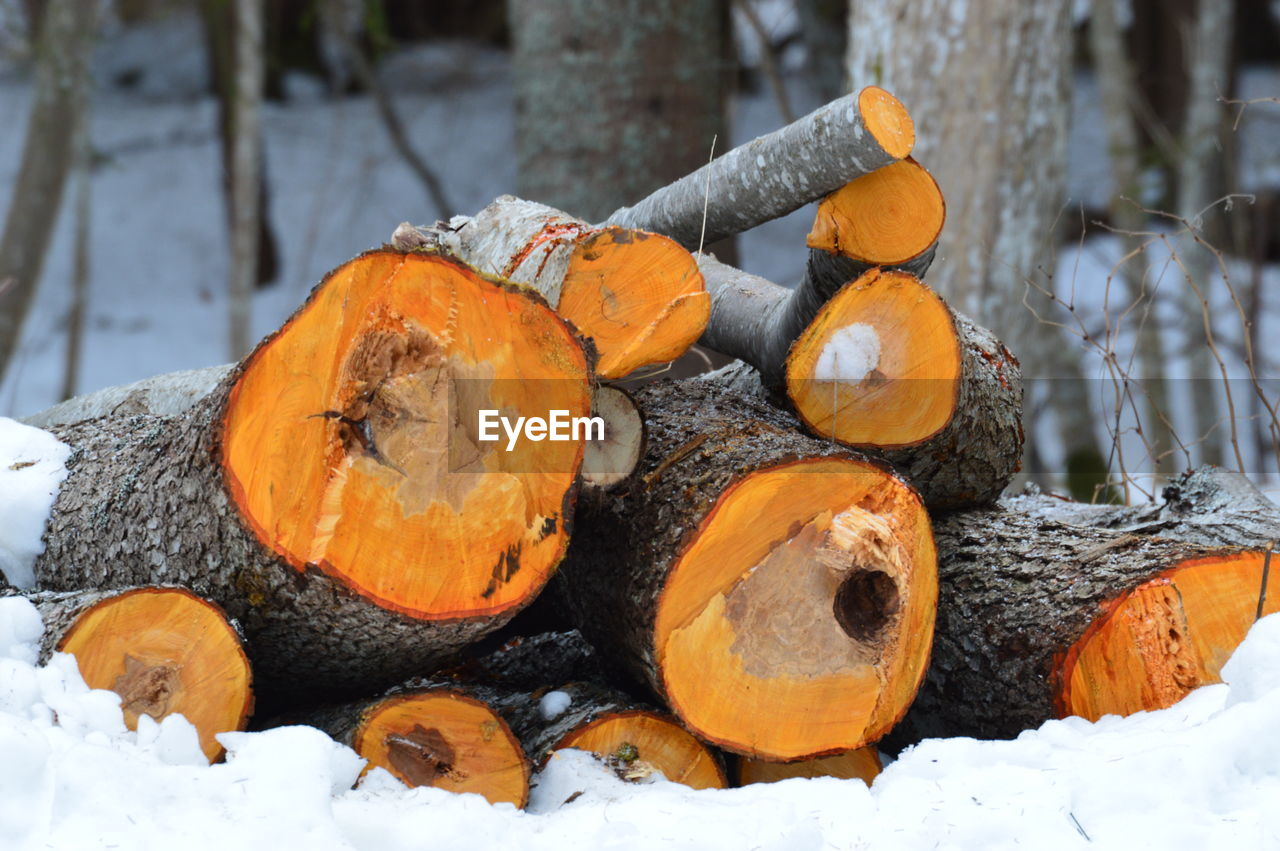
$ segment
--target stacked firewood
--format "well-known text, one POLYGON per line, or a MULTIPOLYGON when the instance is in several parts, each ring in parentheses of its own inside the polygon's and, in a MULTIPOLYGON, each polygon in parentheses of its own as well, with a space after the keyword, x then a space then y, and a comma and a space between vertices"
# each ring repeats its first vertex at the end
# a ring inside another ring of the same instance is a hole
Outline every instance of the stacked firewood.
POLYGON ((311 723, 408 783, 474 792, 522 806, 533 770, 563 747, 593 751, 626 778, 660 774, 698 788, 816 774, 872 779, 884 736, 906 744, 926 735, 1008 736, 1058 715, 1098 716, 1167 705, 1210 681, 1256 617, 1279 606, 1265 591, 1271 541, 1280 538, 1280 511, 1240 480, 1212 470, 1185 476, 1156 507, 1086 506, 1035 494, 1000 499, 1019 467, 1023 440, 1019 364, 992 334, 954 310, 923 282, 944 222, 944 196, 925 168, 910 158, 914 124, 893 96, 872 86, 740 148, 597 225, 529 201, 503 196, 474 216, 395 232, 391 243, 334 269, 297 312, 238 365, 166 376, 76 399, 29 419, 74 448, 35 568, 49 651, 75 652, 89 684, 119 692, 129 721, 181 711, 196 724, 211 760, 220 753, 215 733, 245 727, 257 691, 260 725, 311 723), (802 283, 790 290, 702 255, 700 246, 818 201, 802 283), (676 358, 696 342, 739 360, 719 372, 623 390, 615 382, 676 358), (552 621, 571 632, 519 634, 552 621))

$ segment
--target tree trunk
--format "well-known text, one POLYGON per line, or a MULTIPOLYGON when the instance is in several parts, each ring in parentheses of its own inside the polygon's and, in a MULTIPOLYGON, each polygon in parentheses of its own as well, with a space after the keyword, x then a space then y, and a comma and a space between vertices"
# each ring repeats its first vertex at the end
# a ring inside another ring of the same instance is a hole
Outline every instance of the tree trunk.
POLYGON ((932 664, 915 704, 893 736, 900 744, 937 736, 1012 737, 1051 718, 1074 714, 1090 718, 1168 707, 1200 685, 1219 681, 1219 671, 1258 615, 1280 610, 1280 594, 1263 594, 1267 544, 1280 538, 1280 510, 1238 478, 1206 467, 1166 489, 1163 506, 1134 509, 1066 503, 1046 497, 1018 497, 991 508, 937 517, 934 528, 939 550, 940 598, 932 664))
POLYGON ((722 60, 724 6, 721 0, 509 0, 508 10, 512 39, 516 111, 516 144, 520 195, 598 222, 615 209, 704 164, 715 136, 726 149, 722 60), (618 39, 619 27, 626 27, 627 38, 618 39))
POLYGON ((49 588, 112 587, 163 582, 184 585, 226 607, 244 626, 261 687, 279 690, 368 689, 425 669, 509 620, 541 588, 566 548, 583 441, 520 442, 509 452, 477 436, 477 411, 486 408, 546 416, 552 408, 588 415, 590 363, 570 329, 534 296, 442 257, 384 251, 368 252, 331 273, 296 314, 191 408, 172 417, 118 414, 53 428, 56 436, 76 449, 47 526, 47 548, 36 564, 37 579, 49 588))
POLYGON ((767 390, 784 369, 786 399, 812 433, 882 455, 920 491, 928 506, 938 509, 985 503, 995 499, 1017 473, 1023 439, 1021 420, 1021 383, 1017 360, 988 332, 952 310, 925 285, 907 273, 874 269, 835 294, 786 349, 768 344, 791 333, 775 333, 783 323, 790 292, 743 272, 730 279, 713 260, 700 263, 715 305, 727 306, 712 318, 705 344, 723 351, 721 340, 750 341, 752 348, 734 347, 726 352, 771 368, 769 380, 731 366, 724 376, 741 390, 765 398, 777 396, 767 390), (723 288, 734 288, 738 299, 716 298, 723 288))
POLYGON ((832 445, 774 425, 778 412, 700 380, 652 383, 637 393, 651 440, 633 480, 609 495, 584 500, 574 545, 553 586, 564 607, 592 644, 654 690, 695 734, 726 749, 754 757, 789 760, 853 749, 881 737, 906 710, 924 670, 935 602, 932 542, 924 509, 914 491, 880 467, 832 445))
POLYGON ((230 219, 229 335, 228 339, 229 355, 232 360, 243 357, 251 348, 252 294, 257 280, 263 212, 261 103, 265 78, 265 59, 263 41, 263 0, 234 0, 234 50, 233 93, 231 98, 230 219))
POLYGON ((45 627, 40 659, 46 662, 53 652, 74 653, 82 677, 90 688, 112 690, 120 696, 125 723, 133 731, 144 713, 157 721, 173 714, 182 714, 198 731, 202 749, 211 761, 216 761, 224 751, 214 736, 223 732, 243 730, 253 707, 251 670, 239 634, 220 608, 180 588, 151 586, 110 591, 37 592, 27 596, 40 612, 45 627))
POLYGON ((76 135, 68 130, 76 126, 86 108, 89 85, 89 65, 96 23, 97 3, 71 0, 49 0, 39 18, 39 37, 35 42, 35 66, 33 102, 15 187, 0 238, 0 379, 5 373, 21 340, 22 326, 36 290, 75 153, 76 135))
POLYGON ((503 195, 472 218, 459 217, 423 231, 398 229, 392 241, 402 247, 415 238, 437 246, 481 271, 536 288, 560 314, 593 340, 599 356, 596 369, 603 378, 620 378, 642 366, 670 361, 684 353, 702 334, 711 305, 692 255, 667 237, 622 227, 596 227, 551 207, 503 195))

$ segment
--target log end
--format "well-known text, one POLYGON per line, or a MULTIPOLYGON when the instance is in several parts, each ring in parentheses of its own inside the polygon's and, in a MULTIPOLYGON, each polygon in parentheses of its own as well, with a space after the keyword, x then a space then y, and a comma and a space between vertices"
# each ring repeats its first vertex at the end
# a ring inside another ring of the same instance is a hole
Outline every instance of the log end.
POLYGON ((484 277, 462 264, 439 255, 379 250, 362 255, 333 271, 286 325, 251 354, 233 378, 222 421, 221 463, 228 489, 245 522, 263 544, 301 571, 316 569, 382 607, 417 618, 444 621, 493 616, 523 604, 543 586, 567 547, 566 509, 584 450, 583 441, 519 440, 510 451, 496 422, 485 440, 480 413, 547 417, 556 408, 575 418, 589 415, 591 363, 575 333, 538 296, 514 285, 484 277))
POLYGON ((1058 667, 1056 707, 1061 716, 1078 715, 1094 721, 1109 713, 1122 715, 1169 707, 1202 685, 1221 682, 1221 670, 1257 618, 1280 610, 1280 594, 1263 595, 1266 553, 1249 551, 1189 559, 1110 602, 1066 653, 1058 667))
POLYGON ((962 345, 950 309, 932 289, 908 273, 874 268, 840 290, 822 309, 792 346, 786 362, 786 388, 799 416, 816 433, 849 445, 894 448, 917 445, 941 431, 956 413, 962 375, 962 345))
POLYGON ((864 125, 883 150, 895 160, 904 158, 912 152, 915 140, 914 123, 909 113, 900 101, 885 89, 875 86, 868 86, 859 91, 858 102, 864 125))
POLYGON ((593 414, 604 421, 603 437, 588 441, 584 455, 582 469, 583 481, 588 487, 606 489, 627 479, 635 469, 644 453, 646 440, 643 418, 633 398, 623 389, 611 386, 599 386, 596 391, 593 403, 593 414))
POLYGON ((869 786, 883 769, 877 748, 873 746, 867 746, 841 754, 785 763, 768 762, 738 757, 736 764, 737 785, 742 786, 755 783, 769 783, 794 778, 807 778, 830 777, 840 779, 860 779, 869 786))
POLYGON ((703 520, 669 574, 659 601, 654 632, 663 688, 672 708, 699 737, 738 754, 771 760, 794 760, 854 749, 881 738, 906 711, 923 676, 929 652, 937 593, 936 558, 928 519, 915 491, 876 465, 849 458, 817 458, 777 465, 746 475, 725 491, 703 520))
POLYGON ((655 713, 641 710, 604 714, 575 729, 558 742, 553 750, 573 748, 593 753, 617 769, 625 777, 638 780, 659 771, 668 780, 698 789, 722 789, 728 786, 725 775, 718 761, 706 747, 676 723, 655 713))
POLYGON ((528 801, 530 767, 520 744, 505 721, 485 703, 447 689, 431 689, 397 695, 376 703, 364 712, 353 738, 353 748, 374 767, 382 767, 409 786, 429 786, 455 792, 480 794, 492 803, 510 803, 522 808, 528 801))
POLYGON ((595 370, 603 378, 620 378, 643 366, 667 362, 681 356, 701 335, 710 316, 710 300, 696 262, 688 251, 668 237, 628 228, 610 226, 593 231, 581 239, 571 257, 556 309, 593 341, 600 356, 595 370))
POLYGON ((75 655, 82 676, 90 688, 112 690, 120 696, 126 725, 134 731, 142 714, 157 720, 180 712, 198 730, 201 747, 211 762, 219 759, 224 750, 214 736, 223 732, 243 730, 253 705, 250 666, 240 639, 220 609, 185 590, 174 588, 146 588, 126 591, 100 601, 82 612, 65 632, 55 649, 75 655))
POLYGON ((937 241, 945 220, 945 200, 933 176, 912 158, 906 158, 855 179, 819 202, 813 227, 807 238, 808 247, 848 258, 870 266, 893 266, 906 263, 922 255, 937 241))

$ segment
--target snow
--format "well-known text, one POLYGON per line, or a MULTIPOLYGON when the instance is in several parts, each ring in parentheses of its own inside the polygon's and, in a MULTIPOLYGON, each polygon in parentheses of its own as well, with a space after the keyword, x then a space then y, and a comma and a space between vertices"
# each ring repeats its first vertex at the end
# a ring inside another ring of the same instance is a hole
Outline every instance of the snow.
POLYGON ((598 761, 576 751, 559 752, 536 777, 527 811, 429 788, 407 789, 384 770, 372 770, 354 789, 363 761, 313 728, 293 727, 219 736, 228 751, 226 763, 206 766, 194 729, 177 715, 126 731, 115 694, 87 689, 69 655, 57 654, 43 667, 34 665, 40 618, 28 600, 0 597, 0 845, 7 850, 100 848, 269 849, 296 847, 390 851, 459 847, 540 849, 587 848, 791 849, 864 848, 1134 848, 1274 847, 1280 838, 1280 614, 1259 621, 1224 669, 1225 684, 1203 687, 1170 709, 1091 723, 1078 718, 1050 722, 1011 741, 931 740, 905 752, 868 789, 860 780, 799 779, 726 791, 695 791, 656 776, 640 783, 626 783, 598 761))
POLYGON ((542 717, 546 720, 554 719, 565 712, 572 703, 572 697, 566 692, 555 690, 544 694, 539 703, 539 710, 542 717))
POLYGON ((842 380, 854 382, 860 381, 878 367, 881 351, 880 337, 873 326, 863 323, 853 323, 835 331, 820 353, 813 374, 814 380, 842 380))
POLYGON ((44 549, 43 537, 45 525, 60 485, 67 475, 66 462, 72 450, 48 432, 0 416, 0 573, 12 584, 21 588, 29 587, 34 583, 33 566, 36 558, 44 549))

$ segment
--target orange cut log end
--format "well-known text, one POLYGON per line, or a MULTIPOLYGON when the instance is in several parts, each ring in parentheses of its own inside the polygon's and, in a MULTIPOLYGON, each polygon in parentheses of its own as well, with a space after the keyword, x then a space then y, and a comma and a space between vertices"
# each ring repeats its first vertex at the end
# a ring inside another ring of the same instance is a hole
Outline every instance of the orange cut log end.
POLYGON ((930 648, 937 595, 936 555, 928 519, 915 491, 875 465, 850 459, 808 459, 767 468, 745 476, 722 494, 669 574, 659 601, 654 636, 663 687, 672 708, 698 737, 740 754, 772 760, 786 760, 847 751, 880 739, 906 711, 923 677, 930 648))
POLYGON ((110 690, 119 694, 127 727, 135 731, 140 715, 148 715, 158 721, 171 714, 182 714, 198 730, 201 747, 211 762, 219 758, 224 750, 214 737, 219 733, 243 729, 253 704, 250 666, 239 637, 217 607, 181 589, 136 589, 102 600, 82 613, 60 639, 57 651, 75 654, 82 677, 90 688, 110 690))
MULTIPOLYGON (((1108 714, 1124 715, 1171 706, 1199 686, 1221 682, 1221 669, 1256 620, 1265 554, 1258 551, 1190 559, 1115 600, 1067 652, 1060 667, 1060 685, 1057 702, 1060 715, 1078 715, 1094 721, 1108 714)), ((1280 594, 1266 596, 1263 615, 1280 611, 1280 594)))
POLYGON ((921 255, 937 241, 945 220, 945 201, 937 184, 930 173, 913 159, 907 158, 855 179, 820 202, 813 227, 807 238, 808 247, 850 258, 872 266, 890 266, 904 263, 921 255))
POLYGON ((373 767, 382 767, 409 786, 429 786, 459 793, 477 793, 494 803, 510 803, 523 808, 528 798, 530 769, 521 746, 505 721, 484 703, 449 690, 441 689, 399 695, 379 702, 365 712, 354 735, 353 748, 373 767))
POLYGON ((621 765, 640 776, 659 770, 666 779, 698 789, 726 788, 727 782, 721 767, 707 748, 679 725, 654 713, 639 710, 606 714, 569 733, 555 746, 555 750, 573 748, 590 752, 621 765))
POLYGON ((670 361, 682 355, 701 335, 710 316, 710 299, 692 254, 669 238, 639 230, 610 226, 591 232, 580 240, 570 260, 557 305, 558 312, 593 341, 598 353, 597 373, 604 378, 621 378, 642 366, 670 361))
POLYGON ((488 279, 441 255, 369 252, 336 269, 283 328, 252 353, 230 394, 225 415, 222 464, 235 502, 260 541, 299 570, 315 567, 380 606, 419 618, 444 621, 494 615, 521 604, 540 589, 561 558, 567 544, 566 513, 583 452, 583 441, 521 440, 508 452, 505 439, 481 441, 478 412, 486 408, 508 416, 589 416, 591 363, 573 332, 539 297, 520 287, 488 279))
POLYGON ((910 154, 915 142, 914 123, 907 110, 899 100, 886 90, 876 86, 868 86, 859 91, 858 102, 864 125, 886 153, 896 159, 901 159, 910 154))
POLYGON ((962 374, 962 352, 955 322, 948 307, 930 288, 909 273, 872 269, 840 290, 822 309, 792 346, 786 362, 786 388, 799 416, 816 433, 852 446, 905 447, 921 443, 941 431, 956 413, 962 374))
POLYGON ((776 763, 743 758, 738 759, 738 785, 774 782, 794 778, 807 778, 830 777, 840 779, 859 779, 870 786, 883 768, 877 749, 872 745, 837 755, 784 763, 776 763))

